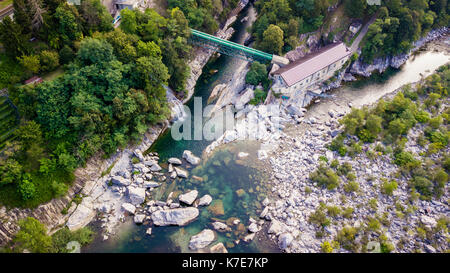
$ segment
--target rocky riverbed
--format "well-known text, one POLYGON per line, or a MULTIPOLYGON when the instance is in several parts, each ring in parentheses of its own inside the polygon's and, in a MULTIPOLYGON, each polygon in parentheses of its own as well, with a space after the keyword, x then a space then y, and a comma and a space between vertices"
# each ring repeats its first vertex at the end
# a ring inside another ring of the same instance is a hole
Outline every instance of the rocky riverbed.
MULTIPOLYGON (((448 216, 449 211, 448 202, 448 190, 440 200, 430 201, 418 201, 414 204, 415 209, 411 211, 407 218, 398 213, 399 207, 406 209, 409 203, 408 182, 403 178, 398 180, 399 187, 392 196, 383 195, 380 191, 380 185, 383 178, 389 179, 394 178, 398 168, 387 155, 382 155, 370 160, 364 152, 355 158, 341 157, 335 152, 330 151, 325 147, 341 129, 337 121, 339 117, 349 112, 350 107, 339 102, 340 106, 331 108, 326 115, 318 119, 310 116, 306 118, 301 127, 293 126, 286 130, 283 140, 278 149, 271 153, 267 160, 273 170, 272 182, 274 197, 265 209, 272 220, 269 229, 273 239, 278 241, 280 247, 288 252, 320 252, 322 242, 333 240, 341 228, 349 226, 358 228, 364 225, 368 218, 377 215, 383 215, 388 225, 384 227, 384 233, 389 241, 395 246, 394 251, 399 252, 412 252, 416 251, 433 252, 447 251, 447 239, 445 234, 437 236, 438 243, 433 245, 429 242, 418 237, 415 231, 418 227, 435 228, 438 219, 443 216, 448 216), (359 192, 347 193, 342 187, 332 191, 318 187, 311 182, 308 175, 316 170, 320 161, 319 156, 329 160, 338 159, 341 163, 346 162, 350 163, 360 187, 359 192), (308 218, 319 208, 321 201, 328 206, 337 206, 343 208, 353 208, 353 215, 348 219, 341 216, 333 220, 333 224, 326 228, 322 238, 316 238, 318 228, 314 225, 309 223, 308 218), (372 207, 369 203, 371 199, 377 200, 377 205, 372 207)), ((410 131, 405 149, 412 151, 417 155, 424 151, 416 143, 421 128, 418 126, 410 131)), ((374 149, 375 144, 366 144, 361 148, 365 151, 374 149)), ((378 234, 374 232, 364 240, 378 240, 378 234)), ((362 243, 362 238, 356 238, 357 242, 362 243)), ((341 248, 338 252, 347 252, 341 248)), ((395 92, 386 96, 392 97, 395 92)))

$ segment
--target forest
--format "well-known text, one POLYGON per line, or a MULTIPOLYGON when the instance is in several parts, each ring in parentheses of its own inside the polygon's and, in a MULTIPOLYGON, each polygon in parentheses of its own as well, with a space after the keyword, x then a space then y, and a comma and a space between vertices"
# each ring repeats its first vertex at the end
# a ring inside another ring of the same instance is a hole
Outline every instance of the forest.
MULTIPOLYGON (((118 28, 113 27, 111 16, 99 0, 82 0, 80 5, 70 5, 62 0, 14 0, 15 15, 12 21, 8 16, 0 24, 0 41, 2 45, 0 71, 0 88, 7 87, 10 101, 16 106, 21 120, 2 147, 0 161, 0 203, 11 207, 34 207, 55 197, 63 195, 74 180, 74 170, 80 166, 84 166, 90 157, 100 154, 107 157, 131 141, 137 141, 151 124, 165 120, 170 113, 166 99, 166 87, 170 86, 180 97, 184 96, 186 80, 190 72, 187 63, 191 55, 191 48, 187 40, 190 34, 189 25, 195 22, 195 15, 186 18, 178 3, 171 3, 165 17, 150 8, 143 11, 126 9, 121 12, 122 20, 118 28), (34 75, 45 75, 50 72, 58 75, 39 84, 21 85, 23 81, 34 75)), ((12 110, 2 101, 2 106, 11 114, 12 110)), ((204 0, 198 10, 206 9, 204 0)), ((192 8, 187 13, 197 13, 192 8)))

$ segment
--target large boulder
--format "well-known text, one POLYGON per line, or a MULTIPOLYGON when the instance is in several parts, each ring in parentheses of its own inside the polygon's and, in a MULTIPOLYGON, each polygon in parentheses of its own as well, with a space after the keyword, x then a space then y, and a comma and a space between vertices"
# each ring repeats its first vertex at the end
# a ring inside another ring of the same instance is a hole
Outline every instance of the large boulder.
POLYGON ((146 216, 143 214, 136 214, 134 217, 134 222, 137 224, 142 224, 145 219, 146 216))
POLYGON ((192 204, 196 199, 198 195, 198 191, 197 190, 193 190, 179 196, 179 201, 180 201, 188 205, 192 205, 192 204))
POLYGON ((187 150, 185 150, 182 157, 189 163, 193 165, 197 165, 199 164, 201 159, 200 158, 195 156, 191 151, 187 150))
POLYGON ((177 158, 169 158, 168 161, 168 163, 175 165, 181 165, 182 163, 183 162, 179 159, 177 158))
POLYGON ((188 172, 187 171, 183 169, 178 167, 174 167, 176 173, 178 177, 185 178, 189 177, 188 176, 188 172))
POLYGON ((199 213, 198 209, 194 207, 188 207, 184 208, 180 208, 164 210, 159 210, 154 212, 151 216, 153 223, 157 226, 167 226, 172 225, 183 226, 189 223, 198 217, 199 213))
POLYGON ((133 187, 131 186, 127 188, 128 192, 128 195, 133 205, 138 205, 142 204, 145 200, 145 189, 143 188, 133 187))
POLYGON ((280 248, 280 249, 284 250, 290 246, 294 238, 293 238, 292 234, 288 233, 283 233, 279 236, 278 241, 278 245, 280 248))
POLYGON ((95 211, 92 209, 82 204, 80 204, 69 218, 66 224, 67 227, 72 231, 79 229, 87 225, 95 216, 95 211))
POLYGON ((196 250, 204 248, 209 245, 209 244, 215 240, 215 234, 213 230, 209 229, 206 229, 191 237, 190 241, 189 242, 189 249, 194 250, 196 250))
POLYGON ((127 186, 131 184, 131 180, 129 179, 127 179, 121 176, 113 176, 110 181, 111 181, 112 184, 120 186, 127 186))
POLYGON ((121 206, 124 211, 129 213, 130 214, 135 214, 136 210, 136 208, 133 204, 127 203, 123 203, 122 206, 121 206))
POLYGON ((280 222, 274 219, 273 219, 270 226, 268 230, 268 234, 272 234, 279 235, 283 230, 281 225, 280 222))

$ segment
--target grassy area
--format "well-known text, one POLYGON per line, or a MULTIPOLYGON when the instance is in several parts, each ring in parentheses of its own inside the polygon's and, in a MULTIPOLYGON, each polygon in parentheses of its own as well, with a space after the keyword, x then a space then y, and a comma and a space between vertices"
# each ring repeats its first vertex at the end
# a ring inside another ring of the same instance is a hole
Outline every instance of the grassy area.
POLYGON ((63 70, 62 66, 58 68, 57 69, 42 76, 42 79, 45 81, 51 81, 55 79, 64 74, 64 70, 63 70))
POLYGON ((13 0, 0 0, 0 10, 4 9, 5 8, 13 3, 13 0))
POLYGON ((68 186, 72 183, 74 179, 74 175, 63 171, 58 171, 51 177, 45 176, 36 171, 31 174, 33 183, 36 188, 36 197, 27 201, 23 200, 17 188, 16 184, 8 184, 0 187, 0 204, 10 207, 22 207, 31 208, 36 207, 41 204, 47 202, 51 200, 55 197, 55 190, 52 185, 53 185, 52 181, 62 181, 68 186))

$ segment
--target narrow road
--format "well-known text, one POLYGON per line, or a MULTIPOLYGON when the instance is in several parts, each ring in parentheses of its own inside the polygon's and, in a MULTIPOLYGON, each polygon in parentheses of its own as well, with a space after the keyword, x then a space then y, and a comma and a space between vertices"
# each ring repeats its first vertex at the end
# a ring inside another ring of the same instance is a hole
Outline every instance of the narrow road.
POLYGON ((356 52, 358 49, 360 43, 366 34, 370 25, 376 20, 377 16, 377 14, 374 14, 370 19, 362 28, 358 36, 353 42, 350 49, 352 53, 356 52))

